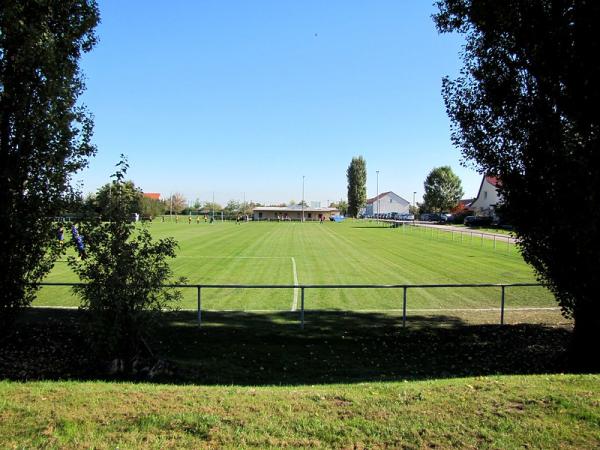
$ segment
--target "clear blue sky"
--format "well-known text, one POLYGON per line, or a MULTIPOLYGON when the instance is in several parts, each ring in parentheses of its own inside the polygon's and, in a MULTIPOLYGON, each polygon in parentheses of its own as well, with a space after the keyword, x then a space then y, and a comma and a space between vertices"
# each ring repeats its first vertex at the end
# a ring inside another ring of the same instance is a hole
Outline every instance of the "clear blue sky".
POLYGON ((84 182, 84 191, 93 191, 108 181, 121 152, 129 156, 131 179, 146 192, 182 193, 189 199, 211 200, 214 190, 216 200, 224 204, 230 199, 245 199, 268 203, 301 199, 302 178, 305 174, 305 199, 324 202, 346 197, 346 169, 353 155, 363 155, 367 162, 369 197, 376 194, 376 169, 379 173, 379 193, 390 189, 411 202, 414 190, 421 199, 425 175, 435 166, 450 165, 461 177, 466 196, 476 196, 481 177, 473 170, 460 167, 460 154, 450 143, 449 123, 440 93, 442 76, 458 74, 461 37, 437 34, 430 16, 435 11, 428 1, 280 1, 226 1, 137 1, 99 0, 102 22, 98 28, 99 44, 83 58, 82 67, 87 78, 87 90, 82 99, 95 116, 95 141, 99 150, 88 169, 74 177, 84 182))

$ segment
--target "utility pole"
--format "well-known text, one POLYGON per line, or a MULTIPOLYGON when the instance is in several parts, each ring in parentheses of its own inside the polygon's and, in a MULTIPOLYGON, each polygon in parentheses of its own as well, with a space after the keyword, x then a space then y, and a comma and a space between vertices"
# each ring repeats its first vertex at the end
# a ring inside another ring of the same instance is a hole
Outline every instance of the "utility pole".
POLYGON ((416 200, 415 202, 416 191, 414 191, 413 194, 413 207, 416 208, 416 200))
POLYGON ((376 171, 377 177, 376 176, 377 181, 376 183, 377 189, 376 187, 377 191, 376 197, 377 201, 377 220, 381 219, 380 218, 379 216, 380 212, 379 192, 378 183, 379 174, 379 170, 376 171))
POLYGON ((305 181, 305 177, 303 174, 302 179, 302 222, 304 222, 304 191, 305 181))

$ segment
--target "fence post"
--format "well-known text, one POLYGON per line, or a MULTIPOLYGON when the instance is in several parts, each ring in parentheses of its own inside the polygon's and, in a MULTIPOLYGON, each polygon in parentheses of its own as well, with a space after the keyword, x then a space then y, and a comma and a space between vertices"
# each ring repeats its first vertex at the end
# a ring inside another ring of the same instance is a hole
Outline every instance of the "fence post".
POLYGON ((495 234, 493 238, 494 250, 496 250, 496 236, 495 234))
POLYGON ((500 324, 503 325, 504 323, 505 302, 505 287, 503 284, 501 287, 501 317, 500 324))
POLYGON ((403 313, 402 326, 405 327, 406 327, 406 316, 407 296, 407 288, 405 285, 403 288, 403 313))
POLYGON ((301 329, 304 329, 304 317, 305 297, 305 287, 301 287, 301 301, 300 320, 300 325, 301 329))
POLYGON ((201 309, 201 286, 197 285, 197 321, 198 327, 201 327, 202 322, 201 309))

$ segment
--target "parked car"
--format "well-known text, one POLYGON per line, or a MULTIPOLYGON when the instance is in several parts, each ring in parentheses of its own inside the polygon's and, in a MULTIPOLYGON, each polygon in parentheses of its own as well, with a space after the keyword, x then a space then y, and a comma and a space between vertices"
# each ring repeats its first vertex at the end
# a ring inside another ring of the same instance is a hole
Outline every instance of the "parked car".
POLYGON ((436 222, 440 221, 440 214, 434 213, 424 213, 426 214, 421 214, 421 220, 424 221, 431 221, 436 222))
POLYGON ((488 226, 492 224, 492 218, 487 216, 467 216, 464 220, 464 225, 471 227, 488 226))
POLYGON ((444 214, 440 214, 439 222, 442 223, 448 223, 452 221, 452 214, 446 213, 442 213, 444 214))

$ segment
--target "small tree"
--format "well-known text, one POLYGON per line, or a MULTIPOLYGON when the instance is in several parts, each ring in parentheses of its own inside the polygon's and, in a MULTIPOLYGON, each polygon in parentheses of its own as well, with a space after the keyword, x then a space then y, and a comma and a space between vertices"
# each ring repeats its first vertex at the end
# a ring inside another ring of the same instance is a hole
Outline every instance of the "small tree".
POLYGON ((97 206, 97 210, 105 220, 112 220, 113 215, 117 215, 124 210, 130 215, 134 213, 141 213, 143 206, 143 194, 141 190, 135 186, 133 180, 125 181, 119 186, 116 180, 99 188, 95 196, 95 201, 97 206))
POLYGON ((338 209, 342 215, 347 215, 348 211, 348 203, 344 200, 340 200, 337 202, 331 202, 329 206, 329 207, 338 209))
POLYGON ((82 309, 88 312, 89 338, 96 355, 102 359, 118 359, 123 362, 125 371, 129 371, 133 357, 138 354, 146 341, 155 315, 164 309, 173 306, 181 297, 181 292, 163 287, 173 275, 167 260, 175 257, 176 242, 171 238, 154 241, 146 227, 137 228, 130 218, 128 206, 133 193, 123 178, 128 168, 123 156, 112 182, 117 200, 113 208, 112 222, 92 220, 81 225, 78 231, 84 240, 85 253, 80 252, 80 257, 69 257, 69 264, 84 284, 73 288, 82 298, 82 309))
POLYGON ((40 281, 49 271, 59 253, 56 236, 56 226, 51 219, 63 211, 70 189, 70 175, 86 165, 88 157, 96 153, 91 141, 93 125, 92 120, 83 107, 77 105, 78 99, 84 88, 84 79, 77 65, 82 53, 91 50, 96 40, 94 29, 99 20, 97 4, 92 0, 30 1, 2 1, 0 8, 0 257, 4 268, 0 274, 0 332, 4 332, 17 310, 33 301, 36 290, 34 283, 40 281))
POLYGON ((448 211, 452 209, 457 205, 464 194, 459 177, 453 173, 452 169, 448 166, 441 166, 433 169, 427 177, 424 183, 424 204, 422 209, 426 211, 439 212, 448 211))
POLYGON ((185 198, 182 194, 178 193, 173 193, 166 201, 167 210, 176 214, 180 214, 187 206, 187 202, 185 198))
POLYGON ((227 216, 234 216, 239 213, 241 209, 241 205, 240 202, 234 200, 230 200, 225 207, 224 210, 227 216))
POLYGON ((355 217, 357 216, 359 211, 366 203, 366 183, 367 179, 366 166, 366 162, 362 156, 353 157, 347 171, 348 207, 348 215, 355 217))
POLYGON ((219 203, 215 202, 205 202, 202 208, 203 211, 211 213, 214 212, 219 212, 224 209, 223 208, 219 203))
POLYGON ((141 214, 143 217, 152 218, 165 214, 165 205, 163 201, 156 199, 146 197, 142 197, 141 202, 141 214))

